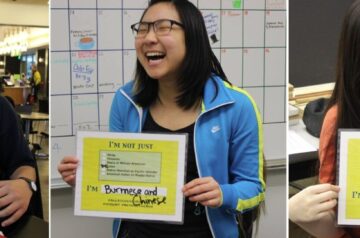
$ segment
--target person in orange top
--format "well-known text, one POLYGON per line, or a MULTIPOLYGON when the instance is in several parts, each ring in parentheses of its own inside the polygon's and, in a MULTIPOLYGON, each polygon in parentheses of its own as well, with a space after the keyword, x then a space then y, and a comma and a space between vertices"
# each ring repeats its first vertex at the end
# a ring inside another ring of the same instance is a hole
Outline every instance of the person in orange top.
POLYGON ((324 119, 320 136, 319 151, 319 160, 320 164, 319 175, 319 183, 328 183, 335 184, 336 164, 336 138, 337 130, 336 125, 338 110, 336 104, 328 108, 324 119))
POLYGON ((360 128, 360 0, 356 0, 349 9, 343 23, 338 52, 338 59, 336 81, 334 90, 329 102, 326 114, 323 123, 320 137, 319 156, 320 165, 319 174, 319 180, 320 184, 308 187, 292 197, 289 201, 289 219, 296 223, 312 235, 317 237, 336 238, 356 238, 360 237, 360 227, 337 227, 335 209, 340 188, 334 185, 336 182, 336 174, 337 134, 339 128, 360 128))

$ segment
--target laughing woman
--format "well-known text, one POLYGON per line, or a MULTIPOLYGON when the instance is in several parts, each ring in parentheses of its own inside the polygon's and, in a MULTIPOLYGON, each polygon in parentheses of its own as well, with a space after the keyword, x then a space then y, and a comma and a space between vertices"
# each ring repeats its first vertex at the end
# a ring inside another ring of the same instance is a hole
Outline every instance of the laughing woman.
MULTIPOLYGON (((179 225, 115 220, 114 225, 114 237, 200 237, 235 238, 239 237, 236 214, 252 209, 264 200, 265 184, 262 176, 263 160, 262 132, 260 116, 253 100, 245 91, 231 85, 211 49, 202 14, 191 2, 184 0, 152 0, 138 23, 131 26, 135 36, 135 45, 137 56, 137 66, 134 80, 117 91, 113 100, 110 116, 110 132, 143 132, 188 133, 189 137, 187 159, 186 183, 182 190, 186 197, 184 225, 179 225)), ((58 168, 64 180, 74 186, 77 159, 71 156, 64 158, 58 168)))

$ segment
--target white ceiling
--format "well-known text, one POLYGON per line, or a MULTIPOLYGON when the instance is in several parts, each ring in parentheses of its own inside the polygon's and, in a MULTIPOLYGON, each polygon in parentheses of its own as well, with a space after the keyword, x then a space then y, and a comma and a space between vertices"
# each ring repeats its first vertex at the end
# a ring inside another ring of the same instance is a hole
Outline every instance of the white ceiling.
POLYGON ((6 35, 19 33, 20 32, 26 30, 29 34, 38 28, 33 27, 29 27, 13 26, 0 26, 0 41, 3 41, 6 35))
POLYGON ((43 5, 48 4, 48 1, 50 0, 0 0, 0 4, 2 2, 9 2, 7 3, 12 2, 20 3, 29 4, 38 4, 43 5))
MULTIPOLYGON (((3 40, 6 34, 17 32, 21 30, 27 29, 29 31, 33 30, 32 29, 32 27, 13 26, 3 25, 2 26, 0 22, 0 41, 4 41, 3 40)), ((37 5, 48 5, 49 0, 0 0, 0 4, 3 3, 26 4, 37 5)))

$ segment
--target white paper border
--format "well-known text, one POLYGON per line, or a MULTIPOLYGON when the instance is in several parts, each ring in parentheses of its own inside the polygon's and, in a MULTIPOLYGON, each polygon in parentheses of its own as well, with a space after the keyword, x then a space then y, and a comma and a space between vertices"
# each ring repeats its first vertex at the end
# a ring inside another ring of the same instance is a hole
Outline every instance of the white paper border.
POLYGON ((360 139, 360 130, 339 130, 338 154, 338 183, 340 190, 338 201, 338 216, 337 221, 338 225, 360 225, 360 219, 346 219, 345 215, 346 211, 346 206, 347 176, 348 152, 348 143, 349 139, 360 139))
POLYGON ((105 217, 127 219, 159 221, 183 224, 184 197, 181 190, 184 185, 185 179, 186 156, 187 134, 161 134, 139 133, 125 133, 101 132, 77 131, 77 158, 80 160, 78 166, 76 173, 76 184, 82 184, 82 176, 83 172, 82 168, 83 146, 83 139, 88 137, 97 138, 120 139, 118 138, 131 139, 156 140, 167 141, 175 141, 179 142, 178 159, 177 186, 176 199, 176 207, 174 215, 162 215, 138 213, 137 214, 129 213, 101 211, 90 211, 81 209, 81 186, 75 186, 75 215, 86 216, 105 217))

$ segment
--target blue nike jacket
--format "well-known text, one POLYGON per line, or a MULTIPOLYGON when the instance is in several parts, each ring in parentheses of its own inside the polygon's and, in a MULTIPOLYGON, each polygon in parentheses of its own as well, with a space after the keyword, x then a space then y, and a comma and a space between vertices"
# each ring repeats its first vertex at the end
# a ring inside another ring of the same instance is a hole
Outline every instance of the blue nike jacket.
MULTIPOLYGON (((194 148, 198 172, 200 177, 212 176, 220 185, 224 202, 217 208, 206 207, 206 214, 210 229, 214 238, 235 238, 239 237, 235 213, 246 211, 255 207, 264 200, 265 190, 265 185, 263 177, 263 146, 261 118, 254 101, 244 90, 230 85, 218 77, 213 75, 208 80, 205 86, 201 113, 196 120, 194 131, 194 148)), ((113 100, 110 115, 110 132, 141 132, 149 108, 141 108, 133 101, 133 90, 134 82, 130 82, 117 91, 113 100)), ((113 238, 117 237, 120 230, 120 219, 115 219, 113 225, 113 238)))

